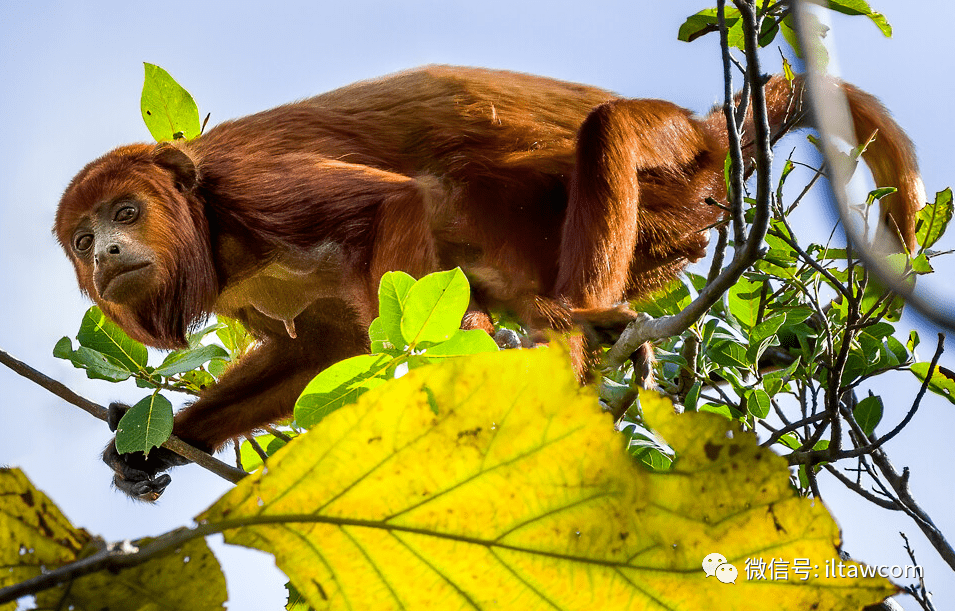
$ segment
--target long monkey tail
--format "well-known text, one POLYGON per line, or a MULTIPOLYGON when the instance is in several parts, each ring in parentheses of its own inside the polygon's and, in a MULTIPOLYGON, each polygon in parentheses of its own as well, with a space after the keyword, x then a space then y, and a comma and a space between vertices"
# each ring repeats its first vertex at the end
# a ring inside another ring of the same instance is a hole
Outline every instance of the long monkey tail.
MULTIPOLYGON (((891 235, 899 236, 910 253, 916 249, 915 230, 918 211, 924 206, 926 199, 924 186, 921 179, 914 145, 886 108, 873 96, 845 82, 839 84, 846 96, 858 144, 871 140, 863 154, 863 159, 869 168, 878 187, 895 187, 897 192, 882 198, 880 211, 882 219, 891 235)), ((765 87, 769 119, 774 141, 793 128, 813 126, 803 101, 804 77, 798 74, 791 84, 783 75, 773 75, 765 87)), ((724 118, 721 109, 715 109, 707 118, 707 124, 714 128, 724 118)), ((752 135, 750 111, 747 121, 746 134, 752 135)), ((725 133, 725 122, 721 130, 725 133)))

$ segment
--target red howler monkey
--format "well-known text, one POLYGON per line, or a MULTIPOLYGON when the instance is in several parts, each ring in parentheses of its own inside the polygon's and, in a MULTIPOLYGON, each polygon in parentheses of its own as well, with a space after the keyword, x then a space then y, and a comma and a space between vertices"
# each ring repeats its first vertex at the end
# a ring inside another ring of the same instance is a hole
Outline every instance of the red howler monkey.
MULTIPOLYGON (((566 328, 589 319, 630 318, 634 314, 616 304, 662 286, 689 262, 705 255, 706 229, 721 217, 720 208, 704 204, 706 197, 725 200, 723 169, 728 144, 724 116, 716 110, 702 119, 664 100, 624 100, 600 89, 521 74, 468 68, 428 67, 352 86, 219 125, 193 141, 123 146, 90 163, 70 182, 58 209, 54 230, 75 267, 80 287, 133 338, 161 349, 182 346, 188 330, 212 312, 240 319, 260 343, 195 402, 176 414, 174 434, 210 451, 232 438, 291 414, 295 399, 309 380, 327 365, 368 350, 367 328, 376 315, 378 282, 384 272, 401 269, 415 276, 460 265, 472 280, 473 298, 465 326, 489 327, 488 308, 510 309, 532 329, 566 328)), ((879 130, 865 156, 878 184, 899 187, 885 216, 910 248, 914 245, 914 214, 923 201, 912 143, 873 97, 845 84, 857 132, 863 140, 879 130)), ((157 499, 171 479, 160 471, 184 461, 167 450, 119 455, 111 443, 103 457, 115 471, 114 484, 131 496, 157 499)), ((774 76, 766 87, 771 124, 777 134, 800 120, 801 79, 793 86, 774 76)))

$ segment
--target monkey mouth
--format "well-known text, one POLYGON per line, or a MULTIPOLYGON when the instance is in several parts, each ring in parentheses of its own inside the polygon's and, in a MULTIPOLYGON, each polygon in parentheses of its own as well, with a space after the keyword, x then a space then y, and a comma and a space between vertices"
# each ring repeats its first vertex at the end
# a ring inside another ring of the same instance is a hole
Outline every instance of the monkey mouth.
POLYGON ((146 278, 148 272, 142 272, 152 265, 152 261, 143 261, 125 266, 113 267, 106 269, 100 279, 99 295, 105 300, 114 303, 127 303, 143 296, 147 285, 146 278))

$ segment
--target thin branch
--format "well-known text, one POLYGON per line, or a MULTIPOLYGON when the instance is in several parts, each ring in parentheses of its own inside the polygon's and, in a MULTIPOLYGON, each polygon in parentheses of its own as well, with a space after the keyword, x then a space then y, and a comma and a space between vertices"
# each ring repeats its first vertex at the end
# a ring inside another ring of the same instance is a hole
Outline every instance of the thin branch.
POLYGON ((268 455, 263 449, 253 436, 247 434, 246 439, 250 445, 259 457, 263 462, 267 460, 268 455))
POLYGON ((82 409, 101 421, 107 421, 107 409, 79 395, 61 383, 34 369, 25 363, 17 359, 0 348, 0 363, 22 376, 34 382, 60 398, 82 409))
POLYGON ((870 502, 885 509, 895 511, 901 510, 899 503, 892 498, 883 498, 867 490, 860 485, 854 482, 841 473, 830 464, 826 464, 824 467, 829 473, 835 477, 845 486, 858 494, 870 502))
MULTIPOLYGON (((744 169, 737 116, 735 112, 731 58, 728 42, 728 33, 725 21, 725 0, 717 0, 717 11, 723 62, 724 80, 724 93, 723 112, 725 117, 729 142, 729 154, 731 159, 729 195, 735 245, 737 249, 745 242, 745 223, 743 211, 743 198, 742 187, 744 183, 744 169)), ((746 82, 751 82, 747 77, 746 82)), ((745 113, 742 120, 745 121, 745 113)))
POLYGON ((271 425, 267 425, 263 428, 269 433, 286 443, 290 442, 294 438, 282 431, 271 425))
MULTIPOLYGON (((925 611, 935 611, 936 609, 932 600, 932 593, 927 590, 925 585, 924 574, 920 571, 918 575, 919 584, 917 588, 914 584, 902 588, 909 594, 920 604, 925 611)), ((911 546, 907 536, 903 532, 899 532, 904 541, 904 547, 914 566, 919 566, 915 554, 914 550, 911 546)))
POLYGON ((925 380, 923 381, 910 409, 906 415, 896 426, 893 430, 881 437, 869 447, 873 450, 879 447, 896 436, 911 421, 918 409, 921 401, 926 392, 933 374, 937 369, 937 365, 941 355, 944 350, 944 334, 939 333, 938 338, 937 349, 931 361, 925 380))
MULTIPOLYGON (((107 409, 79 395, 61 383, 40 372, 0 349, 0 363, 66 401, 82 409, 93 416, 105 422, 107 418, 107 409)), ((202 467, 231 482, 236 483, 247 474, 186 443, 175 436, 171 436, 162 446, 186 458, 202 467)))
MULTIPOLYGON (((848 299, 852 298, 851 294, 847 288, 841 283, 827 270, 812 257, 803 249, 799 246, 795 239, 793 239, 776 230, 770 230, 769 233, 783 241, 798 254, 801 259, 828 280, 832 286, 848 299)), ((785 217, 779 218, 789 234, 794 235, 791 227, 785 217)))
POLYGON ((712 283, 718 276, 720 270, 724 264, 725 254, 728 243, 728 231, 725 224, 721 224, 716 227, 718 234, 718 241, 714 251, 712 263, 707 278, 707 284, 712 283))
POLYGON ((774 431, 770 438, 760 444, 763 447, 769 447, 775 443, 786 434, 795 431, 801 427, 820 421, 827 415, 824 413, 819 413, 788 424, 782 428, 774 431))

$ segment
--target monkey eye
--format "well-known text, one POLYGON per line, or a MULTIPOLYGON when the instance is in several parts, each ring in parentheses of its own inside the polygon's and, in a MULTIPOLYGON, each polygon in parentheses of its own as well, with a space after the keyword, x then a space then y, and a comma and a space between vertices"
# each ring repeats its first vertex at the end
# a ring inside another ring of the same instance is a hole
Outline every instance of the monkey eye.
POLYGON ((138 209, 134 206, 126 204, 119 208, 114 215, 114 221, 122 223, 130 223, 136 220, 138 216, 138 209))
POLYGON ((84 234, 80 234, 74 237, 73 244, 75 251, 82 253, 88 251, 91 247, 93 243, 93 235, 85 232, 84 234))

